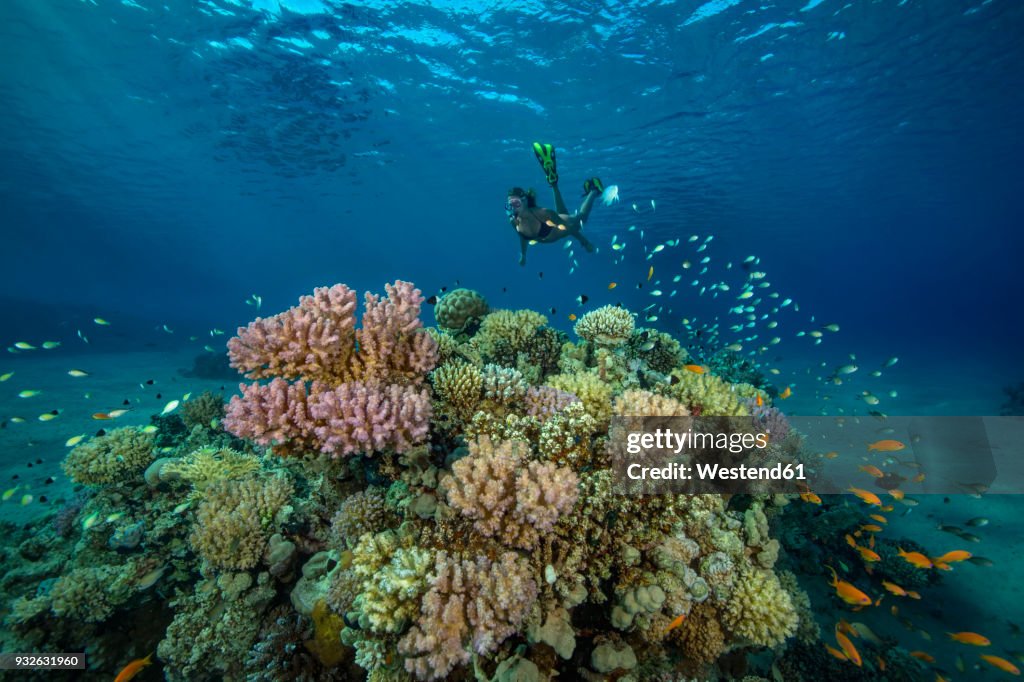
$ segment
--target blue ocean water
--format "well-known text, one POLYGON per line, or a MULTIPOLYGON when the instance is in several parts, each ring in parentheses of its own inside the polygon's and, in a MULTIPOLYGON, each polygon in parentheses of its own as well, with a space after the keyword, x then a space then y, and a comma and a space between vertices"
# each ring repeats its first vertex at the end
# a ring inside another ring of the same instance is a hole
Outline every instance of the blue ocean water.
MULTIPOLYGON (((759 2, 732 0, 669 2, 328 2, 320 0, 12 0, 0 4, 0 248, 0 341, 60 341, 57 350, 12 353, 0 362, 0 373, 16 372, 0 400, 0 419, 29 413, 17 390, 43 389, 41 410, 64 409, 82 396, 64 377, 68 368, 90 362, 105 367, 111 396, 154 375, 186 383, 175 371, 255 317, 283 311, 315 287, 340 283, 379 293, 386 281, 410 280, 432 297, 462 286, 480 291, 494 308, 534 308, 571 336, 571 319, 609 303, 638 312, 640 324, 674 335, 702 362, 729 343, 762 367, 774 394, 791 387, 784 410, 796 414, 1021 414, 1003 389, 1024 381, 1022 294, 1024 151, 1024 6, 1010 0, 918 0, 759 2), (591 175, 619 188, 619 202, 597 205, 583 231, 599 248, 593 255, 565 242, 530 247, 526 266, 517 265, 519 242, 504 215, 508 187, 536 187, 541 205, 553 205, 530 146, 535 139, 556 145, 563 193, 572 209, 591 175), (764 272, 754 311, 731 312, 751 272, 764 272), (828 377, 848 363, 859 368, 839 386, 828 377), (875 408, 863 401, 865 390, 881 400, 875 408)), ((56 434, 45 424, 8 425, 1 440, 7 473, 23 466, 27 445, 56 462, 68 437, 95 427, 86 420, 56 434)), ((1012 617, 1018 576, 997 560, 999 599, 980 591, 977 576, 945 590, 976 597, 962 608, 967 625, 1012 617)), ((952 500, 961 516, 992 516, 989 558, 1014 556, 1016 500, 952 500)), ((952 514, 941 500, 928 500, 904 521, 906 532, 926 535, 952 514)), ((35 511, 7 503, 5 519, 21 520, 35 511)), ((1024 649, 1011 631, 993 653, 1024 649)), ((195 388, 235 388, 230 376, 195 388)))

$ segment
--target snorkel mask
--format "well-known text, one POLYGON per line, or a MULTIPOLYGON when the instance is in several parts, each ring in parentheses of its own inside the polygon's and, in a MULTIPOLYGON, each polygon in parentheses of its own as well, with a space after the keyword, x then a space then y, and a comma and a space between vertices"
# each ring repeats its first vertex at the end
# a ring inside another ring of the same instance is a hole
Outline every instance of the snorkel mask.
POLYGON ((506 215, 511 218, 517 214, 524 206, 529 207, 535 205, 534 193, 532 189, 527 191, 519 187, 514 187, 508 191, 505 206, 506 215), (518 207, 513 206, 513 198, 519 198, 518 207))

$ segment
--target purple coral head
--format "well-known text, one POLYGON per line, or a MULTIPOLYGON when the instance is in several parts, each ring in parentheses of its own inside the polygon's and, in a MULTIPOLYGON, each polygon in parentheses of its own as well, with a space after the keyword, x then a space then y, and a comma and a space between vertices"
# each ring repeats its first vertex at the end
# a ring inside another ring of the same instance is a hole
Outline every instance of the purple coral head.
POLYGON ((762 405, 758 406, 755 400, 745 400, 750 411, 756 427, 770 434, 772 442, 776 443, 786 438, 790 430, 790 425, 783 412, 774 406, 762 405))

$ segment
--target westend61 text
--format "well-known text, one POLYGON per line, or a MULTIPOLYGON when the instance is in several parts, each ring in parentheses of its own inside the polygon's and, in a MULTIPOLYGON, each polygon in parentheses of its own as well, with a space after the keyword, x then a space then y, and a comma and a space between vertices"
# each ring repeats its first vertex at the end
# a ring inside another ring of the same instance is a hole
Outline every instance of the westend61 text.
POLYGON ((627 467, 627 476, 634 480, 691 480, 714 481, 749 480, 806 480, 803 464, 777 464, 773 466, 759 467, 744 465, 726 467, 716 464, 698 463, 692 466, 676 463, 658 467, 647 467, 634 462, 627 467))

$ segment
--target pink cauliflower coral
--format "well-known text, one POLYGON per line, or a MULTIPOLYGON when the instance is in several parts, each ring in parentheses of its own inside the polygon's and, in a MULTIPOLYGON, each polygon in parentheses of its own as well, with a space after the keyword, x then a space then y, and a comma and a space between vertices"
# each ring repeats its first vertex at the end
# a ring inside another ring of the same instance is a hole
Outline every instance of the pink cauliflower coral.
POLYGON ((449 504, 474 522, 474 529, 484 536, 497 538, 506 545, 527 549, 533 548, 539 541, 540 533, 551 531, 560 516, 572 508, 578 496, 578 477, 571 469, 537 461, 524 462, 528 445, 517 442, 504 442, 495 447, 486 437, 470 445, 470 454, 452 465, 453 475, 445 478, 444 485, 448 492, 449 504))

